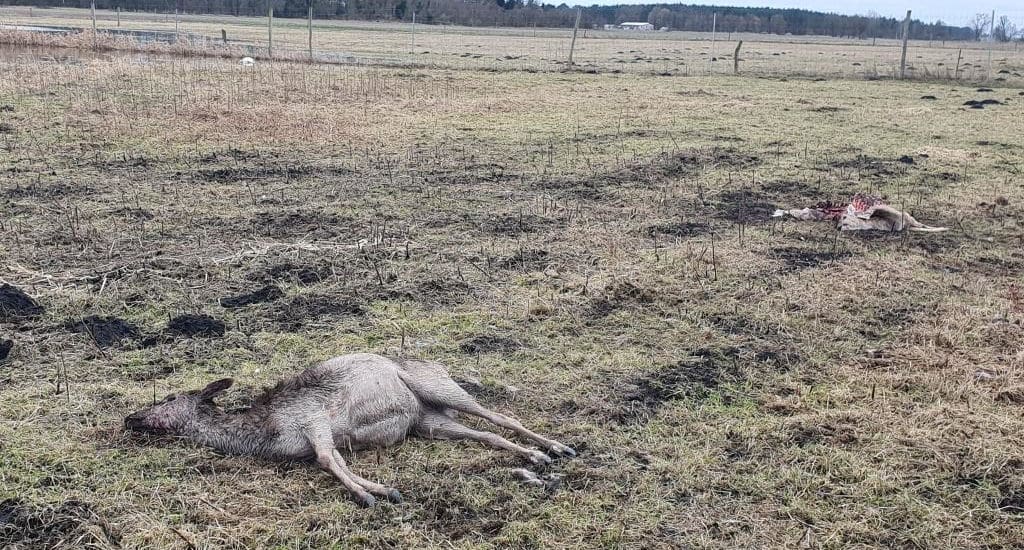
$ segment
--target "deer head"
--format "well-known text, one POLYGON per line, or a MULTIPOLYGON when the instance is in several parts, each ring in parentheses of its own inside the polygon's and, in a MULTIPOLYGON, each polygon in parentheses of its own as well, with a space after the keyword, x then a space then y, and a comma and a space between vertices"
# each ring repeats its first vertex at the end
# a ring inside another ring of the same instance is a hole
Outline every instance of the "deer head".
POLYGON ((159 402, 150 407, 132 414, 125 418, 125 427, 129 430, 154 434, 180 434, 185 427, 198 416, 205 412, 211 412, 215 409, 214 398, 233 384, 233 379, 225 378, 211 383, 201 390, 197 390, 181 393, 172 393, 159 402))

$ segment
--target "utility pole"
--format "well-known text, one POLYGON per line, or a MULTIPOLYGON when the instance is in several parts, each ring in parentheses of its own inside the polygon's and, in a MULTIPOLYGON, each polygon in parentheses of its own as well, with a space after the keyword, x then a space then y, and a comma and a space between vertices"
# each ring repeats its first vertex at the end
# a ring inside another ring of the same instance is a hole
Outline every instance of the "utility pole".
POLYGON ((312 0, 311 0, 309 4, 308 13, 308 49, 309 59, 311 63, 314 57, 313 52, 313 9, 312 0))

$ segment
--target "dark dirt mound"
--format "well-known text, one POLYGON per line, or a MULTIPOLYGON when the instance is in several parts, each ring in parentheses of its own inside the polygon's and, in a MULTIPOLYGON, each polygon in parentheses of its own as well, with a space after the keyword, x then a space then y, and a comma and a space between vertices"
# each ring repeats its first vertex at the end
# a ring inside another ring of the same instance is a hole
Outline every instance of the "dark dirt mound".
POLYGON ((127 342, 140 340, 140 332, 136 326, 119 318, 111 316, 98 316, 92 315, 75 322, 70 322, 65 325, 67 329, 74 332, 88 335, 99 348, 107 348, 127 342))
POLYGON ((196 336, 207 337, 222 337, 226 329, 224 322, 205 314, 184 314, 171 319, 167 327, 167 333, 175 336, 190 337, 196 336))
POLYGON ((469 354, 476 354, 492 352, 510 352, 521 348, 523 344, 510 338, 492 335, 479 335, 460 342, 459 347, 462 352, 469 354))
POLYGON ((334 176, 348 174, 349 170, 338 167, 323 167, 308 165, 269 164, 263 165, 241 166, 233 166, 214 168, 204 168, 197 171, 195 175, 197 179, 210 182, 227 183, 239 181, 274 178, 290 179, 314 174, 319 175, 334 176))
POLYGON ((332 266, 326 263, 300 264, 285 262, 270 267, 261 273, 253 274, 250 279, 262 282, 283 281, 307 285, 327 280, 333 276, 332 266))
POLYGON ((785 263, 785 271, 794 271, 807 268, 816 267, 823 264, 827 264, 850 256, 851 252, 844 250, 838 250, 834 251, 828 250, 823 251, 819 250, 810 250, 798 247, 776 247, 771 250, 772 257, 781 260, 785 263))
POLYGON ((908 155, 901 155, 896 161, 905 164, 914 164, 915 162, 914 158, 908 155))
POLYGON ((924 95, 919 99, 926 100, 937 100, 937 97, 933 95, 924 95))
POLYGON ((84 185, 70 185, 62 183, 47 184, 36 182, 25 185, 17 185, 4 191, 4 195, 10 198, 25 198, 48 199, 71 196, 87 195, 94 191, 91 187, 84 185))
POLYGON ((976 92, 993 92, 993 89, 985 87, 984 87, 977 88, 976 92))
POLYGON ((854 170, 860 177, 883 178, 890 177, 899 173, 905 173, 905 168, 897 166, 893 161, 863 154, 859 154, 855 158, 836 161, 829 164, 829 167, 844 170, 854 170))
POLYGON ((269 285, 250 292, 223 298, 219 301, 224 308, 239 308, 254 304, 263 303, 273 301, 283 297, 284 293, 280 288, 274 285, 269 285))
POLYGON ((607 287, 602 294, 595 298, 589 305, 589 315, 594 318, 603 318, 622 308, 632 305, 654 304, 656 297, 653 292, 628 281, 623 281, 607 287))
POLYGON ((839 112, 847 110, 847 109, 841 107, 829 106, 824 106, 815 108, 809 110, 815 112, 828 113, 839 112))
POLYGON ((491 234, 509 236, 513 236, 538 232, 550 227, 557 225, 557 221, 549 218, 532 214, 507 214, 496 216, 492 216, 486 220, 481 225, 481 229, 486 232, 491 234))
POLYGON ((698 400, 705 398, 723 383, 739 381, 741 376, 737 361, 739 350, 734 348, 718 349, 709 349, 703 348, 693 351, 692 356, 672 365, 666 366, 650 375, 637 378, 632 384, 636 386, 636 390, 626 394, 623 400, 621 412, 617 416, 617 420, 625 423, 645 421, 659 409, 665 402, 686 398, 698 400))
POLYGON ((645 233, 650 236, 661 235, 679 237, 689 237, 706 234, 711 231, 710 225, 706 223, 686 222, 674 222, 649 226, 645 229, 645 233))
POLYGON ((766 201, 766 196, 762 193, 745 189, 731 191, 720 194, 717 199, 716 217, 738 223, 746 224, 767 223, 776 208, 774 204, 766 201))
POLYGON ((549 252, 543 249, 520 249, 514 254, 498 261, 497 266, 503 269, 517 269, 525 271, 531 271, 542 270, 551 262, 548 260, 549 252))
POLYGON ((724 167, 737 169, 748 168, 759 165, 761 161, 760 157, 738 151, 732 148, 717 147, 693 149, 660 156, 652 163, 659 175, 668 176, 685 175, 706 167, 724 167))
POLYGON ((465 281, 449 279, 430 279, 425 281, 417 282, 411 294, 413 299, 423 303, 447 305, 461 303, 471 294, 471 287, 465 281))
POLYGON ((120 547, 120 537, 103 518, 98 515, 88 503, 69 499, 57 507, 33 505, 20 498, 12 498, 0 502, 0 547, 43 548, 58 548, 67 547, 72 540, 75 547, 120 547))
POLYGON ((985 105, 1002 105, 1003 103, 997 100, 993 99, 986 99, 982 100, 969 100, 962 104, 965 106, 968 106, 975 109, 983 109, 985 105))
POLYGON ((251 221, 253 231, 256 235, 275 238, 294 237, 302 237, 306 239, 328 239, 345 234, 350 234, 353 221, 349 218, 326 212, 318 211, 282 211, 258 212, 251 221))
POLYGON ((9 322, 18 321, 39 316, 44 312, 44 308, 20 289, 8 284, 4 284, 0 286, 0 322, 9 322))
POLYGON ((11 350, 13 349, 14 343, 12 340, 0 339, 0 361, 4 360, 8 357, 11 350))
POLYGON ((286 330, 297 330, 310 323, 326 317, 345 316, 362 316, 366 314, 366 310, 362 302, 350 297, 312 294, 297 296, 279 306, 274 320, 286 330))

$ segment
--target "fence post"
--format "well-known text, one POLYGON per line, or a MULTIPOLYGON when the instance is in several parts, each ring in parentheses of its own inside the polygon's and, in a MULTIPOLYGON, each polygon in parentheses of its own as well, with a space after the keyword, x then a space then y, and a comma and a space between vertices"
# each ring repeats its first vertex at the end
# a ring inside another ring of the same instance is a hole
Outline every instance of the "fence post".
POLYGON ((178 42, 179 38, 179 10, 175 8, 175 42, 178 42))
POLYGON ((578 7, 577 11, 577 15, 574 26, 571 44, 569 55, 569 61, 568 59, 570 70, 574 64, 573 60, 574 50, 577 34, 578 29, 581 17, 582 9, 578 7))
POLYGON ((909 35, 909 31, 911 18, 911 10, 908 10, 903 26, 903 38, 900 68, 900 80, 905 77, 906 58, 909 35))
POLYGON ((268 8, 268 59, 272 59, 273 36, 272 32, 273 16, 273 8, 272 6, 268 8))
POLYGON ((116 11, 117 13, 117 27, 120 27, 121 25, 120 14, 121 16, 121 8, 122 7, 118 6, 116 11))
POLYGON ((90 4, 92 24, 93 37, 93 48, 96 49, 97 47, 97 25, 95 7, 95 0, 90 4))
POLYGON ((222 40, 225 45, 229 44, 228 43, 228 39, 227 37, 226 30, 225 29, 221 29, 222 40))
POLYGON ((713 22, 711 42, 710 50, 709 55, 709 73, 710 75, 713 71, 714 50, 716 37, 717 17, 717 13, 713 13, 713 22))
POLYGON ((411 53, 415 54, 415 31, 416 17, 416 13, 414 10, 412 13, 411 40, 411 53))
POLYGON ((954 74, 954 78, 955 80, 959 80, 959 69, 961 60, 962 52, 962 48, 958 50, 958 55, 955 68, 954 74))
POLYGON ((312 2, 310 2, 308 14, 308 41, 309 59, 311 63, 314 57, 313 52, 313 9, 312 2))
POLYGON ((738 57, 740 50, 743 41, 741 39, 737 44, 734 53, 733 57, 734 63, 734 74, 738 74, 738 69, 739 57, 738 57))
POLYGON ((990 22, 989 47, 988 50, 988 65, 986 81, 990 81, 992 73, 992 51, 994 46, 995 40, 994 32, 995 14, 995 10, 993 10, 991 15, 990 22))

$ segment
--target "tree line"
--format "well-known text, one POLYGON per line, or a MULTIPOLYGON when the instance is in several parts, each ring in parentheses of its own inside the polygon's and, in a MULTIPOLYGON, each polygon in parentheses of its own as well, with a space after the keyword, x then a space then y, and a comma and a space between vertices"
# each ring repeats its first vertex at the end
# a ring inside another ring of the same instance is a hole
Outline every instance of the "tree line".
MULTIPOLYGON (((152 12, 171 12, 257 16, 265 15, 272 6, 277 17, 306 17, 311 6, 316 18, 375 20, 410 20, 415 12, 416 21, 427 24, 445 24, 477 26, 540 27, 573 27, 577 9, 564 4, 556 5, 541 3, 536 0, 95 0, 96 8, 152 12)), ((844 15, 796 9, 695 6, 678 4, 590 6, 582 8, 581 27, 594 27, 631 21, 649 22, 660 29, 707 32, 714 26, 720 32, 741 32, 865 38, 901 38, 903 20, 869 13, 865 15, 844 15)), ((1020 35, 1008 18, 1003 17, 993 26, 988 15, 979 13, 968 26, 960 27, 937 21, 929 23, 911 20, 909 34, 912 39, 943 40, 977 40, 991 36, 998 40, 1012 40, 1020 35)), ((0 4, 31 5, 41 7, 89 7, 92 0, 0 0, 0 4)))

